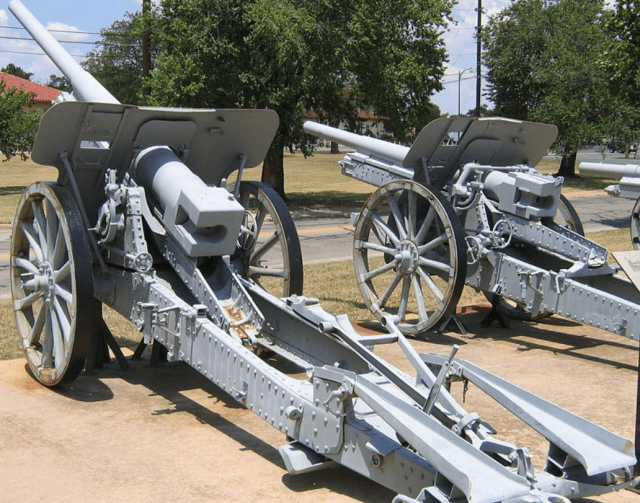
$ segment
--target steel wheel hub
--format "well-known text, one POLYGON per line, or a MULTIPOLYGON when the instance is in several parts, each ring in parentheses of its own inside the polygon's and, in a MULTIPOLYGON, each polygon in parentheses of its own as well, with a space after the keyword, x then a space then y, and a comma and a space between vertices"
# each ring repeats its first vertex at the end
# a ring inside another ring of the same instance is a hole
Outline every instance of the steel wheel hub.
POLYGON ((414 273, 417 269, 419 258, 419 253, 415 244, 410 241, 402 241, 399 246, 396 253, 395 258, 398 264, 398 269, 404 274, 408 275, 414 273))

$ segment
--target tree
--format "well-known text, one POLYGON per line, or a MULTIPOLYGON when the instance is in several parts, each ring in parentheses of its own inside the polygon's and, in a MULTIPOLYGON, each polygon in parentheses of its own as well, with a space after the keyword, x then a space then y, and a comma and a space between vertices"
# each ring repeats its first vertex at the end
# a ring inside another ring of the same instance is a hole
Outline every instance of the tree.
POLYGON ((628 156, 628 144, 640 135, 640 117, 637 112, 640 105, 640 27, 638 23, 640 16, 640 4, 629 0, 618 0, 615 10, 608 11, 607 28, 614 42, 602 70, 609 78, 611 96, 615 98, 618 105, 616 113, 614 117, 610 136, 614 145, 619 138, 627 147, 625 152, 628 156))
POLYGON ((145 102, 142 95, 143 81, 143 36, 146 30, 150 31, 152 41, 151 46, 151 54, 152 62, 157 56, 157 46, 154 42, 156 30, 152 26, 156 15, 154 11, 149 11, 144 14, 140 13, 134 14, 127 12, 124 19, 114 22, 109 28, 101 30, 101 40, 96 44, 96 49, 89 53, 83 65, 90 73, 122 103, 133 104, 139 104, 145 102))
POLYGON ((150 81, 152 104, 173 106, 272 108, 280 115, 280 127, 263 165, 262 179, 284 196, 283 150, 299 146, 306 154, 311 150, 301 127, 307 112, 312 111, 329 120, 347 119, 354 123, 358 108, 371 111, 386 118, 386 128, 400 139, 408 138, 413 128, 421 129, 437 109, 428 100, 433 92, 440 89, 445 51, 439 35, 450 11, 451 0, 370 0, 366 1, 348 0, 164 0, 162 4, 159 33, 161 49, 150 81))
POLYGON ((26 72, 26 71, 19 67, 18 67, 11 63, 9 63, 0 71, 26 80, 30 80, 33 75, 33 73, 26 72))
POLYGON ((3 80, 0 80, 0 150, 7 160, 16 155, 20 155, 23 160, 27 160, 27 154, 31 149, 38 128, 41 112, 29 108, 34 102, 34 95, 15 88, 8 88, 3 80))
POLYGON ((484 62, 488 69, 489 96, 495 104, 497 113, 516 118, 555 124, 560 129, 555 146, 563 155, 558 175, 575 177, 575 161, 578 148, 605 137, 611 125, 611 116, 617 105, 610 97, 608 80, 602 71, 603 60, 613 41, 606 27, 603 0, 561 0, 551 3, 541 0, 517 0, 492 19, 484 30, 484 62))
POLYGON ((59 76, 54 74, 50 74, 49 80, 45 85, 48 87, 56 89, 65 92, 72 92, 72 87, 68 80, 65 76, 59 76))

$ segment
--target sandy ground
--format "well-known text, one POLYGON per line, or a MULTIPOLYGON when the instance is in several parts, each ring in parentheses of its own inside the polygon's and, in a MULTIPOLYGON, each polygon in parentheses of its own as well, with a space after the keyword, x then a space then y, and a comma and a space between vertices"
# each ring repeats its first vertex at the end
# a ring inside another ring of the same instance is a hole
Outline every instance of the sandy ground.
MULTIPOLYGON (((133 371, 120 371, 114 363, 90 375, 83 375, 63 391, 43 388, 27 373, 23 359, 0 362, 0 501, 7 503, 49 502, 252 502, 390 502, 395 494, 341 467, 299 476, 288 475, 276 449, 286 441, 280 433, 227 398, 221 391, 184 364, 164 364, 151 368, 147 360, 136 363, 133 371)), ((448 353, 452 343, 462 345, 458 355, 632 440, 634 435, 638 354, 638 344, 625 338, 553 317, 538 323, 511 322, 511 329, 481 328, 479 321, 488 311, 484 309, 463 308, 461 318, 471 332, 465 336, 452 332, 425 340, 412 340, 419 352, 448 353)), ((497 407, 472 386, 466 396, 465 408, 478 412, 499 431, 501 438, 530 448, 538 467, 545 461, 546 441, 497 407)), ((625 491, 583 501, 610 503, 640 503, 640 495, 625 491)), ((378 348, 379 354, 406 369, 395 346, 378 348)), ((452 390, 461 399, 461 384, 452 390)))

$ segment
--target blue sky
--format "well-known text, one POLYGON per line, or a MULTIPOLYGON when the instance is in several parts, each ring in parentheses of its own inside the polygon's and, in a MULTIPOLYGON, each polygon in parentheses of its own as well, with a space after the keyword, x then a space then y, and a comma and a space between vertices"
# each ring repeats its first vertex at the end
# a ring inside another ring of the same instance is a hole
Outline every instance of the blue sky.
MULTIPOLYGON (((76 44, 64 44, 65 48, 79 60, 92 46, 88 43, 96 40, 98 36, 79 32, 99 33, 100 29, 108 27, 115 21, 124 18, 126 12, 138 12, 141 8, 141 0, 65 0, 61 1, 43 0, 22 0, 25 6, 48 28, 62 30, 67 33, 53 33, 60 40, 80 42, 76 44)), ((443 113, 456 114, 458 107, 458 74, 463 71, 460 87, 460 108, 463 114, 475 106, 476 64, 476 43, 474 37, 477 15, 478 0, 459 0, 453 11, 453 16, 457 21, 444 36, 449 56, 444 79, 445 89, 432 98, 443 113)), ((39 48, 32 42, 4 37, 27 37, 26 32, 14 29, 0 28, 0 68, 12 63, 35 75, 32 79, 45 84, 51 74, 61 74, 46 56, 37 56, 30 54, 17 54, 27 52, 40 52, 39 48)), ((512 0, 482 0, 483 21, 510 4, 512 0)), ((9 0, 0 0, 0 26, 21 26, 8 9, 9 0)))
MULTIPOLYGON (((66 33, 53 33, 59 40, 79 42, 75 44, 64 43, 64 47, 80 61, 83 55, 93 47, 89 42, 97 40, 98 36, 81 32, 97 33, 103 28, 110 26, 113 22, 124 18, 126 12, 138 12, 141 8, 141 0, 65 0, 61 1, 43 0, 22 0, 23 4, 30 10, 43 25, 50 29, 62 30, 66 33)), ((434 101, 444 113, 456 114, 458 105, 458 72, 468 68, 473 69, 464 71, 460 85, 460 109, 464 113, 475 106, 476 46, 474 36, 477 19, 477 9, 478 0, 460 0, 454 8, 453 15, 458 22, 444 35, 449 54, 449 59, 444 80, 445 90, 434 97, 434 101)), ((7 26, 18 27, 22 26, 8 10, 9 0, 0 0, 0 68, 12 63, 34 74, 32 80, 43 83, 47 82, 50 74, 61 74, 47 57, 20 53, 36 53, 41 52, 34 42, 4 37, 28 37, 24 30, 1 28, 7 26)), ((495 13, 510 3, 510 0, 483 0, 484 18, 495 13)))
MULTIPOLYGON (((44 26, 51 30, 61 30, 65 33, 52 33, 59 40, 78 42, 76 44, 62 44, 79 61, 83 60, 82 56, 92 48, 91 42, 97 40, 100 36, 80 32, 98 33, 100 29, 108 27, 115 21, 124 18, 126 12, 136 12, 141 10, 141 0, 64 0, 60 1, 44 0, 20 0, 44 26)), ((51 74, 61 74, 45 55, 39 56, 23 53, 42 53, 35 42, 6 37, 29 37, 25 30, 2 28, 7 26, 14 27, 22 26, 8 9, 9 0, 0 0, 0 68, 12 63, 33 74, 32 80, 42 83, 46 82, 51 74)))

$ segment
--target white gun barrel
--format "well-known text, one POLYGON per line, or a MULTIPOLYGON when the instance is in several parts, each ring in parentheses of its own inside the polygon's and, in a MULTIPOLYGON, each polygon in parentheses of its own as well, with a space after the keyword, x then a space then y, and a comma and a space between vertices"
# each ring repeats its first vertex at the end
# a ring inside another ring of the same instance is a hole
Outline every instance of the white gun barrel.
POLYGON ((612 164, 588 162, 582 162, 579 166, 579 170, 581 173, 605 176, 619 179, 623 177, 631 177, 640 178, 640 165, 634 164, 612 164))
POLYGON ((344 145, 354 149, 358 152, 370 155, 387 161, 399 166, 403 166, 403 162, 410 149, 408 147, 395 144, 371 137, 363 136, 336 128, 311 121, 306 121, 303 126, 304 131, 309 134, 344 145))
POLYGON ((81 67, 73 58, 19 0, 12 0, 8 6, 11 11, 29 33, 70 82, 74 90, 74 96, 80 101, 103 103, 120 103, 117 99, 108 91, 90 74, 81 67))

